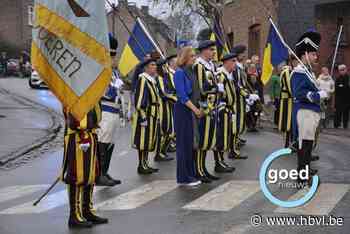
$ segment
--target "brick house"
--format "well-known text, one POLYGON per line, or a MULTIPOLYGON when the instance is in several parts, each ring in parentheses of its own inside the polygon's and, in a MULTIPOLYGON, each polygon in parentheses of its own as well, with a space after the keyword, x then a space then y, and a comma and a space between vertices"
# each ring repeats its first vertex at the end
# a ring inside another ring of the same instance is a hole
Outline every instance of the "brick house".
POLYGON ((119 44, 117 54, 119 58, 124 47, 128 40, 130 35, 126 28, 122 24, 118 16, 119 15, 125 23, 128 28, 131 32, 135 23, 135 18, 140 17, 145 24, 147 28, 156 41, 159 45, 162 51, 166 52, 169 49, 174 46, 173 33, 169 27, 164 23, 160 20, 150 15, 148 6, 143 6, 140 8, 136 7, 136 3, 128 2, 128 0, 118 0, 119 3, 116 7, 116 11, 112 10, 107 13, 107 17, 109 26, 109 30, 115 35, 118 40, 119 44))
POLYGON ((18 57, 20 51, 24 50, 29 51, 31 43, 31 30, 34 0, 1 0, 0 3, 0 51, 4 51, 8 52, 9 56, 14 57, 18 57))
POLYGON ((306 1, 302 0, 239 0, 234 1, 226 1, 223 13, 223 19, 226 32, 230 43, 235 44, 243 43, 249 46, 247 53, 248 56, 255 54, 262 56, 268 34, 269 27, 269 23, 267 19, 268 15, 267 11, 269 10, 271 15, 278 26, 281 32, 289 45, 293 48, 299 36, 309 28, 315 28, 321 33, 323 38, 320 51, 320 65, 326 65, 330 66, 335 47, 336 37, 340 23, 344 25, 344 31, 341 45, 338 56, 337 63, 345 63, 350 65, 350 47, 349 43, 350 23, 350 0, 310 0, 306 1))

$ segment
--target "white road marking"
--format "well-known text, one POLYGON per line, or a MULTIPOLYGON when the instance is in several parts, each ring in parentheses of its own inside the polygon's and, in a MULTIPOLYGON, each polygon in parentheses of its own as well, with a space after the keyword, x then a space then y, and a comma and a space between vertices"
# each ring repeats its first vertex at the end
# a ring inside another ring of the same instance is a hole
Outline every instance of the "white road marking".
POLYGON ((123 151, 118 154, 118 156, 123 156, 128 154, 130 152, 126 150, 123 151))
POLYGON ((252 225, 247 225, 241 224, 243 225, 237 225, 233 226, 230 230, 224 233, 225 234, 242 234, 246 232, 247 231, 252 228, 252 225))
MULTIPOLYGON (((17 206, 12 207, 2 211, 0 211, 0 214, 36 214, 46 212, 64 205, 68 203, 68 195, 66 190, 62 190, 60 191, 49 195, 42 200, 37 206, 33 206, 33 203, 37 200, 33 200, 17 206)), ((102 189, 102 187, 97 187, 94 192, 96 193, 98 191, 102 189)))
POLYGON ((222 185, 183 207, 185 209, 195 210, 216 211, 228 211, 232 209, 241 203, 260 190, 260 186, 258 181, 232 181, 222 185))
POLYGON ((42 184, 44 185, 31 185, 15 186, 7 187, 0 190, 0 203, 7 201, 16 199, 39 191, 49 187, 49 185, 48 185, 42 184))
MULTIPOLYGON (((329 214, 336 205, 350 189, 350 185, 346 184, 321 184, 316 194, 312 200, 306 204, 302 206, 293 208, 282 208, 280 207, 275 210, 276 213, 289 213, 307 215, 325 215, 329 214)), ((302 197, 308 190, 300 190, 287 200, 293 201, 291 200, 296 200, 302 197)))
POLYGON ((144 185, 128 192, 111 199, 95 205, 98 210, 127 210, 134 209, 143 205, 173 190, 177 187, 176 181, 172 180, 158 180, 160 181, 155 181, 149 184, 144 185))

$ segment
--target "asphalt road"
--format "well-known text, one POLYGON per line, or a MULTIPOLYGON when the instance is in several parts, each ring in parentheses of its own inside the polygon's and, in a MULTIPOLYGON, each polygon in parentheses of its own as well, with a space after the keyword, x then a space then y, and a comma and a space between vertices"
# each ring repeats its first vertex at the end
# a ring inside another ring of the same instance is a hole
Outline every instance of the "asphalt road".
MULTIPOLYGON (((110 219, 109 224, 82 231, 68 230, 67 225, 68 208, 64 185, 59 184, 38 207, 32 207, 32 203, 55 179, 59 172, 62 159, 62 148, 57 148, 54 153, 47 154, 11 171, 0 171, 0 234, 64 233, 109 234, 159 234, 230 233, 234 234, 273 233, 349 233, 350 223, 349 215, 350 201, 350 162, 349 158, 350 146, 350 139, 345 137, 322 135, 318 152, 321 158, 318 162, 313 163, 313 167, 319 169, 321 185, 312 201, 301 207, 295 208, 280 208, 268 201, 261 191, 258 179, 259 171, 263 161, 271 153, 281 148, 282 139, 279 134, 269 131, 261 131, 257 134, 246 134, 248 142, 242 151, 250 157, 245 161, 228 161, 237 169, 233 175, 225 175, 217 182, 195 188, 178 187, 175 182, 176 165, 175 161, 153 165, 161 169, 159 173, 148 176, 139 176, 136 172, 137 154, 130 147, 130 127, 117 128, 116 146, 111 165, 111 175, 123 181, 122 185, 112 188, 99 188, 95 195, 98 212, 110 219), (276 217, 299 217, 301 214, 305 219, 311 215, 328 218, 332 215, 342 219, 344 224, 339 226, 311 225, 274 225, 267 223, 267 218, 276 217), (257 214, 263 218, 260 226, 251 225, 251 217, 257 214)), ((5 81, 0 79, 0 87, 6 83, 8 88, 59 111, 61 107, 54 97, 46 90, 29 90, 24 81, 14 79, 5 81)), ((281 199, 294 199, 301 194, 297 190, 274 187, 272 192, 281 199)), ((291 155, 277 160, 273 164, 273 168, 295 168, 296 157, 291 155)), ((213 171, 213 156, 209 156, 208 168, 213 171)))

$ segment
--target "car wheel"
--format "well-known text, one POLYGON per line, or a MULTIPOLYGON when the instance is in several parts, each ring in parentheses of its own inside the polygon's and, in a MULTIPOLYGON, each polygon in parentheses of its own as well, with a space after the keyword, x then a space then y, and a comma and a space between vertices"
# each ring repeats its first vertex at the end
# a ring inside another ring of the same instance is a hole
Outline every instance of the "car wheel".
POLYGON ((28 81, 29 79, 29 84, 30 88, 35 89, 39 88, 31 82, 33 81, 29 78, 28 81))

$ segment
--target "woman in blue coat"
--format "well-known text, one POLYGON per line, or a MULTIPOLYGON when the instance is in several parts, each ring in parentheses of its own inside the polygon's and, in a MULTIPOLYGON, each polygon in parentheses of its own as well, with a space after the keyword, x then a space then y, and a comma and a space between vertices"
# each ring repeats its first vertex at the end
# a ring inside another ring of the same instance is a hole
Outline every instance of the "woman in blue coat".
POLYGON ((195 54, 192 47, 185 47, 180 51, 177 62, 178 68, 176 71, 174 78, 177 97, 177 101, 175 105, 175 122, 176 141, 177 149, 176 153, 177 159, 177 181, 179 184, 183 184, 191 186, 199 185, 201 182, 196 179, 195 171, 194 152, 195 137, 194 124, 194 118, 199 118, 203 116, 203 113, 194 105, 196 97, 195 93, 196 93, 194 86, 194 76, 192 67, 195 61, 195 54))

